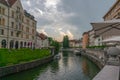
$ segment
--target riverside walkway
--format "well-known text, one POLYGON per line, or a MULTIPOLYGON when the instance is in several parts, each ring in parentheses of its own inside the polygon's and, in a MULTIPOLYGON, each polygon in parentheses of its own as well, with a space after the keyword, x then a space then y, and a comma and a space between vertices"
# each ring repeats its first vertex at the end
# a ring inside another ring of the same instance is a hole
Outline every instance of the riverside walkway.
POLYGON ((120 80, 119 77, 119 66, 106 65, 98 74, 99 75, 95 76, 96 77, 92 80, 120 80))
MULTIPOLYGON (((104 54, 106 54, 102 52, 104 51, 89 50, 86 50, 86 52, 82 54, 86 56, 99 66, 99 64, 104 66, 103 67, 99 73, 92 79, 95 80, 120 80, 120 63, 113 60, 108 60, 106 63, 105 59, 106 61, 105 56, 104 54)), ((109 52, 112 52, 109 54, 113 53, 113 51, 111 48, 109 52)))

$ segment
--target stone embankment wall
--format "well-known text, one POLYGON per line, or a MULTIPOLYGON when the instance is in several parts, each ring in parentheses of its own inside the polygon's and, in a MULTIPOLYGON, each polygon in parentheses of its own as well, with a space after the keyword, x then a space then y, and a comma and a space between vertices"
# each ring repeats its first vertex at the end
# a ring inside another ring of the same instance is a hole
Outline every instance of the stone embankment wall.
POLYGON ((1 77, 11 74, 15 73, 26 70, 36 67, 49 62, 53 60, 53 56, 49 56, 49 57, 42 59, 38 60, 34 60, 30 62, 23 63, 10 66, 2 67, 0 67, 0 77, 1 77))
POLYGON ((90 59, 92 61, 101 69, 103 68, 105 64, 105 60, 104 51, 100 50, 97 50, 87 49, 86 48, 85 53, 81 54, 83 55, 90 59))

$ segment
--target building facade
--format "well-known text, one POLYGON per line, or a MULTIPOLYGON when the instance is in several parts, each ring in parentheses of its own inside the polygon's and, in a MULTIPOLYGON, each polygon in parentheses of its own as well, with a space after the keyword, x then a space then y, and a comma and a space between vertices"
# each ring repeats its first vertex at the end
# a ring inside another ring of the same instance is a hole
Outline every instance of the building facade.
POLYGON ((36 48, 40 49, 41 48, 48 48, 49 46, 49 41, 48 37, 44 34, 42 33, 38 33, 37 31, 37 39, 36 48))
POLYGON ((120 19, 120 0, 116 0, 116 1, 113 5, 109 10, 103 17, 105 21, 108 20, 116 19, 120 19))
POLYGON ((75 47, 82 47, 82 41, 80 40, 69 40, 69 46, 74 48, 75 47))
POLYGON ((0 0, 0 48, 22 48, 24 47, 31 48, 35 47, 36 37, 35 38, 36 32, 36 23, 37 23, 33 16, 23 9, 22 5, 20 1, 21 0, 0 0))
POLYGON ((109 40, 115 37, 120 37, 120 0, 116 0, 116 1, 106 14, 103 16, 104 20, 103 22, 99 22, 91 23, 95 32, 95 36, 100 36, 96 38, 96 42, 94 43, 96 43, 100 40, 102 39, 103 44, 106 43, 104 44, 109 43, 111 42, 107 40, 109 40))
POLYGON ((94 42, 94 46, 102 46, 103 45, 102 40, 103 42, 102 36, 98 36, 100 37, 95 37, 94 42))
POLYGON ((89 46, 94 46, 95 44, 95 33, 93 29, 87 32, 89 32, 89 46))
POLYGON ((89 44, 89 33, 88 32, 84 32, 83 35, 82 44, 82 48, 85 49, 86 49, 86 48, 89 44))

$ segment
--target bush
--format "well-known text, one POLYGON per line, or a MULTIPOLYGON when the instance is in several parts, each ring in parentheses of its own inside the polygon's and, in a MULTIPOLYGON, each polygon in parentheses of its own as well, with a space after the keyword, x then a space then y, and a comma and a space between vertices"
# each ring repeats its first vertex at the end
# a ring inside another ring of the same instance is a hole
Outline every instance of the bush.
POLYGON ((103 45, 101 46, 89 46, 86 48, 93 49, 103 49, 107 46, 103 45))
POLYGON ((4 49, 0 49, 0 67, 3 66, 11 65, 16 64, 20 64, 18 63, 30 61, 32 60, 46 58, 44 57, 50 56, 50 50, 46 49, 38 49, 34 50, 30 49, 21 49, 17 50, 13 49, 13 50, 4 49))

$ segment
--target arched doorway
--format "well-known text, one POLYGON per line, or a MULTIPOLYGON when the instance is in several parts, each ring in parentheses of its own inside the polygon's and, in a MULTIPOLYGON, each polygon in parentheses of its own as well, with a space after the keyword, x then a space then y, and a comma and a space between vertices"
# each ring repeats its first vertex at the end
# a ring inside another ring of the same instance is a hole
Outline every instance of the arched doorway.
POLYGON ((15 49, 18 49, 19 45, 19 42, 17 40, 15 43, 15 49))
POLYGON ((4 38, 1 42, 1 44, 2 48, 6 48, 6 40, 4 38))
POLYGON ((32 49, 32 42, 30 42, 30 45, 32 49))
POLYGON ((28 47, 29 49, 30 43, 29 41, 27 45, 28 47))
POLYGON ((24 47, 26 47, 26 42, 24 42, 24 47))
POLYGON ((20 48, 23 48, 23 42, 21 40, 20 44, 20 48))
POLYGON ((10 48, 11 50, 14 46, 14 41, 12 39, 10 42, 10 48))

